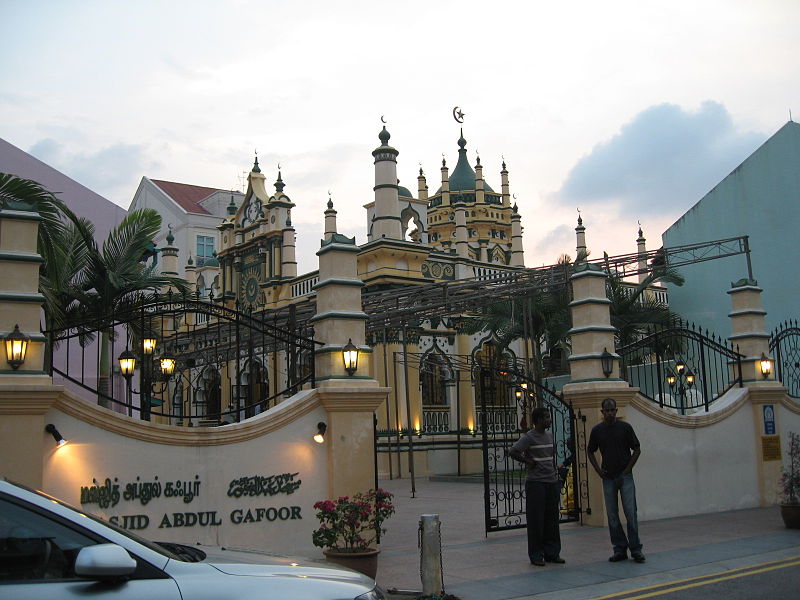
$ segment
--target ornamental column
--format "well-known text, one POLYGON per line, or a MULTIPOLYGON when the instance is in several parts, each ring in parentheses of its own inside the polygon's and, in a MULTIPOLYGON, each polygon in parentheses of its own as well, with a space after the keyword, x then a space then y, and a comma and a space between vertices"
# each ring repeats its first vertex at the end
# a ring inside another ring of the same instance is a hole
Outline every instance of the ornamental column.
POLYGON ((732 335, 728 338, 742 356, 742 380, 748 390, 753 412, 755 446, 759 452, 756 462, 760 493, 760 502, 763 507, 777 503, 777 491, 782 469, 782 453, 783 441, 780 435, 780 419, 788 389, 775 379, 774 357, 769 354, 769 337, 765 324, 766 311, 762 308, 761 297, 762 290, 754 279, 744 279, 735 282, 727 293, 730 294, 733 309, 729 314, 732 326, 732 335), (765 376, 761 364, 764 358, 770 361, 770 370, 765 376))
POLYGON ((348 495, 374 487, 375 477, 374 452, 374 427, 373 420, 375 411, 386 399, 390 388, 382 387, 371 376, 371 348, 366 345, 366 316, 361 307, 361 291, 363 284, 357 275, 357 255, 359 251, 354 239, 334 232, 328 240, 323 240, 321 248, 317 253, 319 260, 319 281, 315 287, 317 295, 317 313, 312 319, 315 329, 315 338, 325 344, 315 352, 316 383, 318 396, 327 413, 327 426, 326 443, 328 451, 329 497, 348 495), (357 370, 351 374, 346 371, 343 359, 343 349, 350 342, 359 350, 357 370))
POLYGON ((0 458, 0 475, 35 488, 43 488, 43 464, 46 453, 56 450, 53 437, 45 431, 45 415, 64 388, 52 385, 52 378, 44 369, 46 338, 39 329, 44 297, 38 291, 40 265, 43 261, 37 250, 38 226, 42 219, 32 206, 20 202, 6 201, 0 204, 0 265, 3 275, 0 285, 0 334, 4 339, 0 341, 2 360, 0 367, 0 458), (28 339, 27 351, 22 364, 10 364, 6 349, 5 338, 17 332, 28 339))

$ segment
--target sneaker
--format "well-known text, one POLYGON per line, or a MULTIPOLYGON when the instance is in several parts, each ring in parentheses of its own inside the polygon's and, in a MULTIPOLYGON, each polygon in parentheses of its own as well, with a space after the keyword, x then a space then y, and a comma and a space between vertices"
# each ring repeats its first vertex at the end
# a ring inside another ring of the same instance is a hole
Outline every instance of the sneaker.
POLYGON ((545 561, 548 562, 558 564, 565 564, 565 559, 564 559, 559 556, 555 556, 557 557, 545 557, 545 561))
POLYGON ((637 563, 644 563, 646 560, 645 556, 640 552, 638 553, 632 553, 632 559, 637 563))
POLYGON ((627 554, 621 554, 615 553, 615 554, 611 556, 608 560, 610 561, 608 562, 618 562, 623 561, 628 559, 627 554))
POLYGON ((545 566, 545 562, 543 559, 539 558, 540 559, 531 559, 531 564, 535 566, 543 567, 545 566))

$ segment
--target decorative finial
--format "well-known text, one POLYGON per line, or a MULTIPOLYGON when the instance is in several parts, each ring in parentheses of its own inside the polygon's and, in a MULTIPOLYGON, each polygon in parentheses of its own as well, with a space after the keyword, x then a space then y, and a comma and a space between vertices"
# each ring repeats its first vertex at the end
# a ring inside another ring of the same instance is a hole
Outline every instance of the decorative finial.
POLYGON ((285 185, 283 181, 281 176, 281 172, 279 170, 277 179, 274 185, 278 193, 282 193, 285 187, 285 185))
POLYGON ((506 165, 504 157, 504 155, 501 155, 502 163, 502 168, 505 172, 506 169, 506 165))
POLYGON ((328 190, 328 194, 329 198, 327 204, 327 208, 332 210, 333 206, 332 198, 330 190, 328 190))
POLYGON ((453 110, 453 116, 457 123, 463 123, 463 121, 465 114, 460 108, 461 107, 456 106, 453 110))
POLYGON ((466 141, 463 135, 463 128, 461 128, 460 133, 460 137, 458 141, 458 144, 461 150, 464 150, 466 145, 466 141))
POLYGON ((515 203, 513 206, 513 211, 515 214, 518 213, 518 205, 515 203))
POLYGON ((252 169, 252 172, 259 173, 261 173, 261 169, 260 169, 257 156, 257 151, 255 157, 254 161, 254 165, 252 169))
POLYGON ((380 118, 381 122, 384 124, 388 123, 387 122, 384 117, 384 116, 383 114, 380 118))
POLYGON ((166 240, 169 246, 173 246, 172 245, 174 241, 174 237, 172 233, 172 225, 168 223, 168 233, 166 237, 166 240))
POLYGON ((443 168, 446 167, 446 162, 445 155, 446 154, 442 153, 442 166, 443 168))
POLYGON ((580 213, 580 209, 578 206, 577 210, 578 214, 578 225, 581 226, 582 226, 582 218, 580 213))
POLYGON ((231 216, 235 215, 236 211, 236 204, 235 206, 233 191, 231 191, 231 196, 229 205, 227 207, 227 213, 230 217, 231 216))
POLYGON ((187 262, 188 266, 193 266, 194 262, 192 257, 193 256, 189 255, 188 260, 187 262))

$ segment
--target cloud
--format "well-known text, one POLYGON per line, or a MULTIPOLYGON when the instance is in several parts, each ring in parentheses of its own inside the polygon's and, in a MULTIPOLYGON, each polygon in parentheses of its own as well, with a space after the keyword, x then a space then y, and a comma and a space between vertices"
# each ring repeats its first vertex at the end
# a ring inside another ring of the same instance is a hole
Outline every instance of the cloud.
POLYGON ((587 155, 580 159, 570 171, 561 189, 555 196, 555 200, 566 207, 583 206, 611 202, 621 214, 634 214, 641 217, 683 212, 696 202, 746 158, 764 139, 764 134, 737 130, 730 115, 722 104, 706 100, 694 113, 673 104, 663 104, 650 107, 640 113, 609 140, 599 144, 587 155))
POLYGON ((45 138, 33 144, 28 151, 31 155, 52 166, 83 185, 118 204, 125 206, 130 201, 131 191, 146 170, 158 166, 146 159, 146 146, 119 143, 103 148, 95 152, 73 152, 67 147, 51 138, 45 138))

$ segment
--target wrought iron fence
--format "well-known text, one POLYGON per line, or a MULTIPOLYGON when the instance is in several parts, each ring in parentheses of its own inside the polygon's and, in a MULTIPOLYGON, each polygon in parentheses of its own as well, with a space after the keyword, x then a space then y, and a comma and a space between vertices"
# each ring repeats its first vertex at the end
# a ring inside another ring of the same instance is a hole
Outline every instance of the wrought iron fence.
POLYGON ((621 376, 633 386, 639 387, 642 395, 664 407, 686 414, 700 410, 708 411, 710 404, 735 385, 742 386, 741 354, 725 340, 690 324, 679 323, 675 326, 655 329, 650 335, 617 350, 621 360, 621 376))
POLYGON ((776 367, 775 373, 777 380, 787 387, 789 396, 796 399, 800 399, 800 327, 797 320, 787 320, 780 324, 770 335, 769 348, 776 367))
POLYGON ((98 404, 130 416, 178 425, 218 425, 251 417, 275 405, 283 398, 314 382, 314 351, 316 343, 306 329, 293 331, 278 329, 260 314, 229 309, 217 303, 171 293, 152 299, 140 299, 117 311, 70 328, 46 331, 51 347, 49 369, 55 380, 82 396, 98 400, 98 404))

